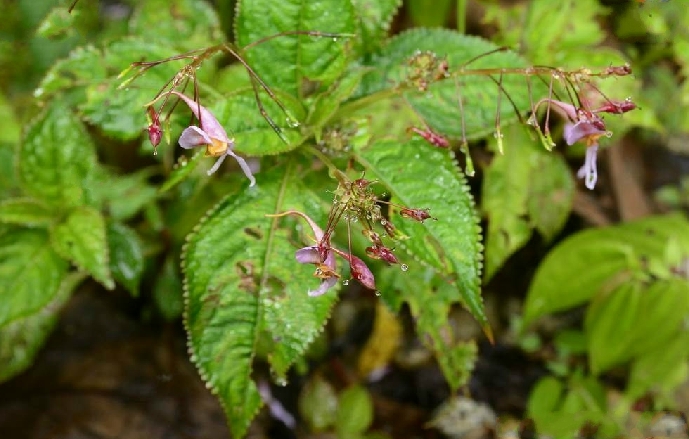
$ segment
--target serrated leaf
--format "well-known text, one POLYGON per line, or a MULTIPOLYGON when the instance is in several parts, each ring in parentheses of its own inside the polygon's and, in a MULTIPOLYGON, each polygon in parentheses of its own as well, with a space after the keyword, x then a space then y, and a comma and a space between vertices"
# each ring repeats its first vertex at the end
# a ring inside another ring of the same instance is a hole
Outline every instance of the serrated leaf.
POLYGON ((70 13, 68 9, 63 6, 57 6, 51 10, 41 22, 36 31, 36 35, 47 38, 56 38, 66 36, 73 32, 73 27, 76 15, 78 15, 78 11, 73 11, 70 13))
MULTIPOLYGON (((481 38, 463 35, 446 29, 415 29, 403 33, 391 39, 380 55, 367 64, 375 70, 364 78, 358 97, 362 97, 379 92, 386 95, 394 92, 395 87, 405 84, 409 71, 408 60, 417 53, 425 51, 433 52, 440 58, 447 57, 450 76, 432 83, 425 92, 405 87, 404 96, 418 114, 436 132, 458 139, 462 137, 461 114, 457 96, 462 96, 466 139, 475 139, 495 131, 499 89, 495 82, 485 75, 470 74, 472 69, 495 68, 498 72, 492 76, 499 81, 499 68, 525 68, 526 62, 515 53, 508 51, 497 52, 479 59, 464 68, 466 63, 476 57, 497 49, 496 45, 481 38), (457 77, 458 85, 455 81, 453 75, 457 77)), ((525 112, 531 108, 527 85, 522 75, 504 75, 502 85, 520 111, 525 112)), ((503 96, 500 101, 500 120, 502 124, 516 120, 517 116, 508 100, 503 96)), ((538 81, 532 81, 533 100, 537 100, 545 89, 538 81)))
POLYGON ((365 72, 363 69, 359 69, 345 75, 345 76, 331 86, 328 90, 317 96, 311 107, 308 119, 308 124, 317 127, 323 127, 336 112, 342 102, 351 96, 357 89, 365 72))
POLYGON ((149 0, 137 4, 136 11, 129 24, 129 32, 148 41, 155 41, 167 46, 171 46, 182 52, 194 50, 222 42, 223 36, 219 18, 214 9, 208 2, 193 0, 149 0))
POLYGON ((321 329, 337 296, 333 290, 320 297, 308 297, 307 292, 309 285, 316 286, 319 280, 313 277, 313 267, 297 264, 290 229, 278 227, 281 220, 264 216, 290 209, 304 211, 317 221, 323 219, 318 198, 302 185, 290 166, 283 165, 263 174, 257 187, 228 197, 218 204, 189 238, 185 248, 183 268, 187 296, 185 318, 194 360, 207 384, 218 394, 225 409, 234 437, 242 437, 261 403, 257 389, 250 376, 258 338, 263 331, 267 331, 275 342, 269 357, 273 369, 279 377, 283 377, 289 366, 302 355, 321 329))
POLYGON ((410 239, 400 242, 404 249, 440 272, 451 276, 453 283, 460 293, 464 304, 485 330, 489 329, 480 293, 481 259, 482 246, 480 240, 480 231, 473 201, 466 182, 449 153, 430 146, 421 139, 413 139, 405 143, 393 141, 380 141, 364 147, 357 147, 355 158, 377 179, 392 192, 395 202, 408 207, 429 209, 432 216, 436 217, 439 221, 427 220, 422 224, 403 219, 393 218, 395 225, 410 239))
MULTIPOLYGON (((282 35, 253 47, 246 51, 245 56, 248 62, 268 85, 281 89, 295 96, 302 96, 307 81, 316 81, 327 87, 346 69, 347 58, 344 39, 323 38, 304 35, 282 35)), ((270 0, 238 1, 235 23, 236 41, 241 48, 269 36, 292 31, 319 31, 323 32, 352 34, 356 33, 354 9, 350 1, 330 0, 315 2, 308 0, 286 0, 276 3, 270 0)))
POLYGON ((665 264, 667 269, 678 262, 666 259, 667 244, 673 242, 680 247, 680 255, 689 255, 689 224, 680 214, 648 218, 614 227, 584 231, 567 239, 550 252, 539 268, 530 287, 524 310, 524 323, 525 327, 541 316, 582 304, 598 293, 612 290, 622 284, 636 278, 644 279, 648 277, 647 268, 665 264))
POLYGON ((109 266, 113 279, 121 284, 134 296, 138 296, 139 292, 139 284, 144 268, 144 258, 142 244, 136 232, 123 224, 112 222, 107 225, 107 239, 109 259, 109 266))
POLYGON ((67 271, 68 265, 64 260, 57 255, 50 245, 47 233, 41 230, 19 229, 11 229, 7 232, 0 235, 0 304, 0 326, 5 326, 18 319, 32 315, 37 313, 53 299, 67 271))
MULTIPOLYGON (((228 131, 228 136, 235 138, 235 150, 241 153, 253 156, 274 155, 292 150, 301 144, 305 139, 298 127, 291 126, 287 116, 265 93, 261 93, 261 101, 267 113, 282 131, 288 142, 284 142, 277 134, 261 114, 252 89, 245 89, 223 99, 210 107, 213 113, 228 131)), ((273 91, 287 109, 292 117, 302 122, 305 118, 305 110, 299 101, 293 97, 273 88, 273 91)))
POLYGON ((36 200, 28 198, 12 198, 0 202, 0 222, 11 224, 21 225, 31 227, 43 227, 48 226, 57 219, 49 208, 42 203, 36 200))
POLYGON ((147 40, 135 38, 117 40, 101 50, 91 46, 74 50, 67 58, 56 63, 48 72, 35 92, 37 99, 46 100, 57 93, 64 93, 64 100, 78 106, 83 115, 93 124, 102 129, 107 135, 123 140, 131 140, 141 136, 146 125, 144 105, 152 100, 158 92, 177 72, 184 62, 176 61, 162 64, 150 69, 127 87, 120 89, 122 81, 117 76, 136 61, 151 61, 163 59, 176 54, 173 49, 147 40))
MULTIPOLYGON (((84 279, 85 275, 81 273, 71 273, 63 278, 57 289, 49 292, 52 296, 50 301, 30 314, 25 315, 5 325, 0 325, 0 383, 19 373, 31 365, 36 355, 46 340, 58 319, 61 308, 67 301, 78 284, 84 279)), ((33 267, 38 271, 46 267, 33 267)))
POLYGON ((51 241, 56 251, 63 257, 71 261, 79 268, 87 272, 108 289, 114 289, 114 284, 109 264, 109 251, 106 236, 106 227, 105 220, 100 212, 92 208, 87 207, 75 208, 64 221, 54 226, 51 231, 51 241))
POLYGON ((51 206, 64 209, 81 205, 84 201, 84 195, 96 164, 95 148, 81 123, 69 109, 53 101, 51 106, 32 123, 26 132, 18 150, 17 165, 20 186, 26 194, 51 206))
POLYGON ((359 30, 357 34, 361 47, 360 52, 367 54, 371 53, 381 45, 385 38, 395 14, 402 3, 402 0, 352 0, 357 16, 359 30))

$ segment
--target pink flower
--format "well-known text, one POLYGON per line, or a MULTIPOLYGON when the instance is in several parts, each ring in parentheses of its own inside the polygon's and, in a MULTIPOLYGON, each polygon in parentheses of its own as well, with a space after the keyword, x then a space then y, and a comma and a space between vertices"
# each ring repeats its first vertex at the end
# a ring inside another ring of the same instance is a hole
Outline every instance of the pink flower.
POLYGON ((188 149, 206 145, 206 154, 215 157, 219 158, 207 173, 210 175, 216 172, 227 156, 232 156, 238 163, 244 173, 250 179, 250 186, 254 186, 256 181, 252 174, 251 169, 244 159, 233 153, 234 139, 228 138, 226 131, 211 112, 197 102, 186 96, 176 91, 171 91, 171 93, 177 96, 186 103, 200 123, 200 127, 192 125, 186 128, 182 133, 179 140, 179 145, 183 148, 188 149))
POLYGON ((598 138, 603 135, 609 135, 602 118, 593 112, 582 108, 577 108, 573 105, 563 102, 551 99, 543 99, 537 103, 536 108, 542 103, 546 103, 552 109, 567 120, 564 129, 564 138, 567 144, 571 145, 581 140, 585 141, 587 147, 585 163, 577 172, 577 177, 584 179, 586 187, 592 190, 595 186, 597 179, 597 166, 596 162, 598 147, 598 138))

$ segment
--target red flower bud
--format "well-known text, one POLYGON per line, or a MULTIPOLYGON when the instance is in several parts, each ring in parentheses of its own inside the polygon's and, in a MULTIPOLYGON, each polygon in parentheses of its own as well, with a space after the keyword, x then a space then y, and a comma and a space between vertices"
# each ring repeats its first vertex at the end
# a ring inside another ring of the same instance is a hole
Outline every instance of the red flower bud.
POLYGON ((402 217, 412 219, 419 222, 422 222, 430 218, 437 220, 436 218, 431 217, 427 209, 422 209, 404 208, 400 210, 400 214, 402 217))

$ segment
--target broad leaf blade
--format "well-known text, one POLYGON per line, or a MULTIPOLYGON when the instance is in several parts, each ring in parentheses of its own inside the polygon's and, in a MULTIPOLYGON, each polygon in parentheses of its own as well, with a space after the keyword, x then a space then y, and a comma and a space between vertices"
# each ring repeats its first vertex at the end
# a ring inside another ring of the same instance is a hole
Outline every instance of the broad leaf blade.
MULTIPOLYGON (((60 310, 67 301, 76 287, 86 276, 82 273, 72 273, 64 277, 57 290, 49 292, 52 294, 51 300, 42 307, 29 314, 15 320, 5 325, 0 325, 0 383, 19 373, 29 366, 49 335, 52 329, 57 322, 60 310)), ((34 267, 39 270, 47 267, 34 267)))
POLYGON ((189 238, 185 248, 183 269, 187 296, 185 318, 194 360, 207 384, 220 396, 235 437, 242 437, 261 403, 256 386, 251 380, 252 360, 256 352, 256 343, 260 333, 267 330, 276 342, 269 358, 278 376, 283 376, 290 364, 300 357, 321 329, 336 298, 335 292, 331 291, 320 297, 307 297, 307 289, 316 287, 319 280, 313 277, 313 267, 298 264, 294 256, 295 249, 291 243, 292 230, 278 227, 282 220, 265 216, 289 209, 303 210, 317 218, 318 210, 317 197, 310 195, 308 190, 298 183, 296 176, 282 166, 264 174, 258 186, 227 198, 217 205, 189 238))
POLYGON ((416 208, 427 208, 438 221, 428 220, 421 224, 397 217, 393 218, 395 225, 410 238, 401 243, 407 251, 440 272, 451 276, 453 283, 460 293, 464 304, 485 330, 489 329, 480 293, 481 259, 482 248, 478 220, 471 195, 463 177, 449 153, 430 146, 422 140, 414 139, 405 143, 393 141, 380 141, 365 147, 357 147, 356 158, 377 179, 392 192, 395 201, 405 206, 416 208))
MULTIPOLYGON (((513 52, 505 51, 494 53, 479 59, 466 66, 465 64, 476 57, 498 49, 492 42, 476 37, 463 35, 453 31, 442 29, 416 29, 402 33, 392 39, 379 56, 367 64, 375 70, 365 77, 358 96, 361 97, 379 92, 388 94, 401 85, 405 89, 404 96, 418 114, 434 130, 444 135, 458 139, 462 137, 462 115, 458 99, 461 94, 467 139, 475 139, 495 131, 499 89, 495 82, 485 75, 472 74, 470 70, 481 68, 495 68, 498 73, 492 76, 499 81, 499 69, 524 67, 527 63, 513 52), (426 51, 432 52, 441 58, 446 57, 449 64, 449 77, 433 82, 426 91, 420 91, 405 85, 410 69, 408 62, 413 55, 426 51)), ((504 75, 502 85, 522 113, 531 109, 526 80, 520 75, 504 75)), ((502 96, 500 110, 500 121, 504 124, 516 119, 516 115, 508 99, 502 96)), ((544 87, 537 81, 532 81, 533 99, 538 100, 544 87)))
POLYGON ((0 222, 21 225, 31 227, 44 227, 49 225, 56 219, 48 207, 42 203, 36 200, 28 198, 11 198, 0 203, 0 222))
POLYGON ((84 195, 96 164, 95 148, 81 123, 70 110, 53 101, 46 111, 34 121, 27 131, 19 149, 17 162, 19 182, 25 193, 51 206, 62 208, 78 206, 85 202, 84 195))
POLYGON ((37 313, 53 299, 67 271, 68 265, 64 260, 57 255, 50 245, 47 233, 40 230, 17 229, 8 231, 0 236, 0 294, 2 306, 0 306, 0 326, 6 325, 17 319, 29 316, 37 313))
POLYGON ((384 41, 392 21, 397 10, 402 4, 402 0, 352 0, 358 19, 358 39, 361 46, 360 51, 364 54, 369 54, 376 50, 384 41))
POLYGON ((109 251, 106 236, 106 227, 104 218, 100 212, 92 208, 82 207, 72 211, 64 221, 54 226, 51 232, 51 241, 56 251, 65 258, 71 261, 78 267, 84 270, 109 289, 115 288, 109 264, 109 251))
MULTIPOLYGON (((306 81, 317 81, 326 86, 336 79, 346 68, 347 58, 344 44, 347 40, 315 37, 304 35, 282 35, 253 47, 245 51, 246 60, 269 86, 281 89, 295 96, 302 96, 306 81)), ((353 6, 349 0, 328 0, 315 2, 310 0, 287 0, 276 2, 269 0, 239 0, 235 23, 236 41, 241 48, 253 42, 284 32, 297 31, 318 31, 332 33, 356 33, 353 6)))

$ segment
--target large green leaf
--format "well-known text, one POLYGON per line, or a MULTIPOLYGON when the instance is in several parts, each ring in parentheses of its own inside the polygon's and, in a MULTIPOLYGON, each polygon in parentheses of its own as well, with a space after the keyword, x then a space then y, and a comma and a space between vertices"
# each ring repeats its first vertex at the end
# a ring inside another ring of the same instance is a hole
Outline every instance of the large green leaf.
POLYGON ((45 306, 53 300, 67 271, 68 264, 56 254, 50 245, 47 233, 41 230, 17 229, 11 229, 5 233, 0 235, 0 304, 0 327, 10 324, 15 320, 37 314, 45 306))
POLYGON ((56 251, 65 258, 71 261, 79 268, 87 272, 108 289, 115 288, 109 264, 109 250, 106 238, 106 227, 105 220, 98 210, 87 207, 82 207, 74 210, 68 215, 64 221, 54 226, 51 231, 51 240, 56 251))
POLYGON ((312 276, 314 267, 297 264, 292 237, 295 221, 287 228, 279 227, 285 219, 269 218, 264 215, 291 209, 304 211, 318 221, 323 219, 318 198, 300 183, 291 166, 282 166, 261 174, 258 186, 226 198, 216 206, 188 239, 183 256, 183 267, 187 297, 185 319, 194 360, 204 379, 219 397, 225 409, 234 437, 242 437, 261 403, 257 389, 250 376, 259 335, 266 331, 274 342, 269 357, 273 370, 282 379, 290 364, 300 357, 322 328, 336 299, 336 293, 332 290, 320 297, 308 297, 307 291, 316 287, 318 280, 312 276))
MULTIPOLYGON (((462 97, 466 135, 468 139, 478 138, 495 131, 499 89, 495 82, 485 75, 470 74, 472 69, 483 68, 495 68, 497 72, 492 78, 499 80, 499 68, 516 68, 526 66, 526 62, 513 52, 505 51, 494 53, 479 59, 464 68, 466 63, 476 57, 499 48, 492 43, 477 37, 463 35, 453 31, 442 29, 416 29, 402 33, 391 40, 380 55, 368 63, 375 70, 364 78, 358 97, 363 97, 379 92, 381 97, 397 94, 396 88, 402 86, 405 98, 432 129, 449 137, 462 138, 461 112, 458 97, 462 97), (408 59, 421 51, 429 51, 441 58, 446 57, 449 64, 449 76, 432 83, 425 92, 405 86, 410 69, 408 59)), ((530 110, 530 100, 525 79, 520 75, 504 74, 502 85, 520 111, 524 114, 530 110)), ((504 123, 515 120, 516 116, 508 99, 504 95, 500 99, 500 122, 504 123)), ((532 80, 533 99, 537 100, 544 89, 540 81, 532 80)))
MULTIPOLYGON (((50 301, 40 308, 29 314, 15 320, 5 325, 0 325, 0 382, 4 381, 22 371, 31 364, 35 356, 44 343, 58 319, 59 312, 68 299, 76 286, 84 279, 85 275, 81 273, 72 273, 64 277, 57 290, 49 291, 52 296, 50 301)), ((39 270, 46 267, 34 267, 39 270)))
POLYGON ((96 159, 94 146, 81 123, 69 109, 53 101, 52 105, 31 124, 20 144, 17 161, 19 182, 25 193, 51 206, 66 208, 80 205, 85 201, 84 196, 96 164, 96 159))
POLYGON ((43 203, 33 199, 27 198, 12 198, 0 202, 0 222, 10 224, 14 224, 32 227, 42 227, 50 225, 56 219, 51 211, 43 203))
POLYGON ((608 292, 631 280, 649 280, 651 275, 663 274, 668 277, 689 253, 689 224, 680 214, 648 218, 614 227, 587 230, 571 237, 560 244, 547 256, 534 277, 526 301, 524 315, 524 326, 528 325, 541 316, 580 305, 601 292, 608 292))
MULTIPOLYGON (((246 50, 245 58, 264 81, 270 86, 279 88, 295 96, 305 95, 306 81, 317 81, 326 86, 333 82, 346 69, 347 61, 345 39, 315 37, 304 35, 282 35, 246 50)), ((356 33, 354 9, 350 0, 327 0, 315 2, 310 0, 287 0, 276 2, 269 0, 238 1, 235 23, 236 41, 241 48, 251 43, 283 32, 304 31, 318 31, 330 33, 356 33)))
POLYGON ((437 221, 427 220, 423 223, 394 218, 394 223, 409 238, 401 243, 405 250, 442 273, 449 275, 453 284, 457 288, 466 307, 487 331, 488 325, 480 293, 481 259, 482 248, 478 220, 470 192, 463 176, 449 153, 430 146, 422 139, 414 139, 404 143, 393 141, 381 141, 356 149, 356 159, 377 179, 390 190, 394 201, 402 205, 414 208, 428 208, 437 221))
POLYGON ((357 33, 361 47, 360 51, 366 54, 370 53, 382 45, 396 12, 403 2, 400 0, 352 0, 358 20, 359 31, 357 33))

